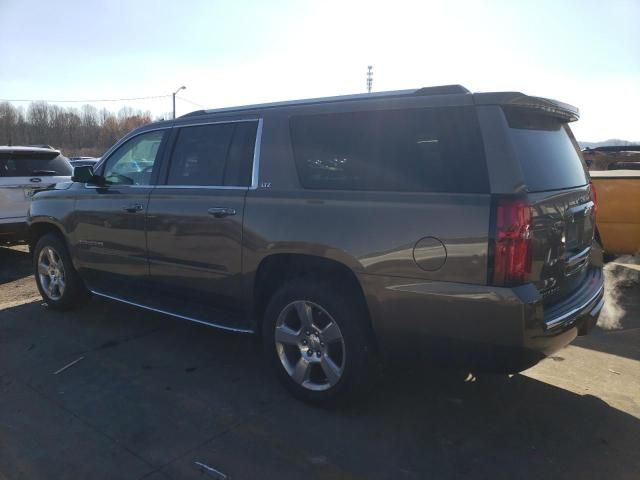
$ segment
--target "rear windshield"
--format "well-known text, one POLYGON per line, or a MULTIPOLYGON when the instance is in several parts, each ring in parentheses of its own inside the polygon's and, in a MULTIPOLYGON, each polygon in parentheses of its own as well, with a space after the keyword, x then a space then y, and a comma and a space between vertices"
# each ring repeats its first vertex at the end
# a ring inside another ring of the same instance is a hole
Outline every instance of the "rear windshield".
POLYGON ((290 122, 294 155, 301 183, 305 188, 318 189, 423 192, 488 193, 488 178, 483 146, 474 109, 470 107, 441 108, 354 112, 293 116, 290 122))
POLYGON ((67 176, 71 175, 73 169, 66 158, 56 152, 48 153, 11 151, 9 152, 0 152, 0 177, 19 177, 54 176, 67 176))
POLYGON ((524 180, 529 191, 536 191, 555 190, 585 185, 588 181, 585 169, 582 162, 577 144, 568 125, 560 119, 521 108, 504 108, 505 114, 510 127, 509 131, 514 148, 524 176, 524 180))

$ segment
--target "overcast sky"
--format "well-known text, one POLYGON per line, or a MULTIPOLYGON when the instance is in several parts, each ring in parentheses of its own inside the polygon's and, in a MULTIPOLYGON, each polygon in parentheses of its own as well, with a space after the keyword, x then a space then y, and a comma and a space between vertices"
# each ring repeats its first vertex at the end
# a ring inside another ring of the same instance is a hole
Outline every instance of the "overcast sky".
MULTIPOLYGON (((318 1, 140 1, 0 0, 0 99, 83 100, 165 95, 183 84, 187 87, 177 105, 178 115, 200 108, 187 100, 210 108, 291 99, 365 92, 366 65, 374 65, 374 92, 460 82, 472 91, 511 90, 555 98, 578 106, 583 116, 573 127, 578 139, 595 141, 614 138, 640 141, 640 0, 430 1, 407 2, 390 0, 384 2, 318 1)), ((116 111, 124 104, 160 115, 171 110, 171 98, 96 104, 116 111)))

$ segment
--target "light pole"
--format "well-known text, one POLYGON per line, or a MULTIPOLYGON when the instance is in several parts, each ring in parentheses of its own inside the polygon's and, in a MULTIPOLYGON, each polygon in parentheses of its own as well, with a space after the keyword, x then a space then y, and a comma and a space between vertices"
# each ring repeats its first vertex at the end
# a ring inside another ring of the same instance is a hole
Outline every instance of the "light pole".
POLYGON ((176 117, 176 114, 175 99, 178 92, 182 90, 186 89, 186 86, 181 86, 181 87, 176 90, 176 91, 172 93, 173 107, 173 119, 177 118, 176 117))

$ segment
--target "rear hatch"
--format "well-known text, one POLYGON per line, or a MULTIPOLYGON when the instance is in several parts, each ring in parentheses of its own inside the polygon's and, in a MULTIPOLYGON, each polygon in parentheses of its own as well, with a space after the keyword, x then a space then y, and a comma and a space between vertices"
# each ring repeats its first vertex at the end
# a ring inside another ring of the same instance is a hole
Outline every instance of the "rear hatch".
POLYGON ((536 286, 542 295, 545 305, 556 303, 571 294, 583 284, 590 267, 590 253, 595 227, 595 203, 587 171, 578 146, 567 122, 567 118, 553 112, 517 106, 504 106, 503 110, 509 127, 508 134, 521 170, 526 204, 530 207, 529 258, 529 269, 528 280, 536 286))
POLYGON ((4 223, 19 222, 26 218, 30 201, 36 191, 52 187, 57 183, 70 180, 72 168, 68 161, 57 150, 42 148, 16 147, 0 147, 0 222, 4 223))

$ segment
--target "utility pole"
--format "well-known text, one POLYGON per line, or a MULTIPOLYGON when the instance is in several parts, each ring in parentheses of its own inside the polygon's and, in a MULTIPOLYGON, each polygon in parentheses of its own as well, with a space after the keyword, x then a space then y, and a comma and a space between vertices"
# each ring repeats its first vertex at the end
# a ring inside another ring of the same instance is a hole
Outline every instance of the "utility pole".
POLYGON ((373 80, 373 66, 369 65, 368 67, 366 85, 367 83, 367 89, 368 93, 371 93, 373 80))
POLYGON ((176 91, 172 93, 173 107, 173 119, 177 118, 176 117, 176 112, 175 99, 178 92, 182 90, 186 89, 186 86, 181 86, 181 87, 176 90, 176 91))

